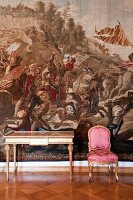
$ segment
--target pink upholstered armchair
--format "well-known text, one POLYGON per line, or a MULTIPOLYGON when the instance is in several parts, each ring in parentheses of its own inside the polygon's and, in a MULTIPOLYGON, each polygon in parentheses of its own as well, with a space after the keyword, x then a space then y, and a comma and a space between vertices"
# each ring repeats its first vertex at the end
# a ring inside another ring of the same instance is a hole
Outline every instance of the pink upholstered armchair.
POLYGON ((110 141, 110 130, 105 127, 100 125, 96 125, 98 126, 95 126, 90 129, 89 128, 88 137, 89 141, 88 145, 89 149, 88 157, 89 171, 89 177, 91 181, 92 175, 92 168, 93 164, 108 164, 109 166, 109 170, 111 164, 115 164, 115 173, 116 181, 118 181, 118 174, 117 176, 118 170, 118 159, 117 155, 110 151, 111 144, 110 141))

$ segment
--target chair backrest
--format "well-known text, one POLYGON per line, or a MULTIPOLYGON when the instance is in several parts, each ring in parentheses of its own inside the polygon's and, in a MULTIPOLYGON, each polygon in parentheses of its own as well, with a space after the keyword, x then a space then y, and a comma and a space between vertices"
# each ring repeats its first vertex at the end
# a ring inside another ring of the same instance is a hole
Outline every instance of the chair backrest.
POLYGON ((90 150, 103 149, 110 149, 111 144, 110 141, 110 133, 109 129, 103 126, 99 125, 95 126, 90 129, 89 129, 88 133, 89 145, 88 144, 89 148, 89 152, 90 150))

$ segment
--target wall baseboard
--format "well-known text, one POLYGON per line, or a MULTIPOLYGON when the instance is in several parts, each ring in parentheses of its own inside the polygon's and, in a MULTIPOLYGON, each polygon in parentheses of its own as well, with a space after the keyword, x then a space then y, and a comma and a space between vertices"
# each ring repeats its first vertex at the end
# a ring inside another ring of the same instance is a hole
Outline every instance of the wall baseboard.
MULTIPOLYGON (((69 162, 65 161, 67 162, 18 162, 17 165, 17 171, 20 172, 50 172, 61 173, 68 172, 69 174, 69 162)), ((74 162, 73 167, 73 172, 76 173, 88 173, 89 170, 88 169, 87 161, 84 162, 80 161, 77 163, 78 162, 74 162)), ((120 162, 119 169, 119 173, 128 173, 133 174, 133 164, 131 161, 130 165, 123 163, 123 166, 120 162)), ((108 171, 109 171, 107 166, 101 165, 103 166, 96 166, 93 168, 93 172, 101 172, 108 173, 108 171)), ((0 172, 6 172, 6 164, 7 163, 4 162, 0 163, 0 172)), ((14 163, 12 162, 10 162, 10 170, 8 171, 13 172, 14 170, 14 163)), ((111 168, 112 173, 114 170, 114 168, 111 168)))

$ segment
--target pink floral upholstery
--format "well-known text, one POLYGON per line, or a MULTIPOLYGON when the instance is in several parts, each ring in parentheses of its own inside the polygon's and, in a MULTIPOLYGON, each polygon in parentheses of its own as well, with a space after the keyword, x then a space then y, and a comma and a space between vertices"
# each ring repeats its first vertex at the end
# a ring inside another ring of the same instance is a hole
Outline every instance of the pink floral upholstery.
POLYGON ((89 130, 88 134, 89 144, 88 142, 89 150, 88 156, 89 172, 89 176, 91 181, 92 173, 92 169, 93 163, 106 164, 110 165, 111 163, 115 164, 115 173, 116 181, 118 181, 118 174, 117 176, 118 168, 118 159, 117 155, 110 151, 111 144, 110 143, 110 130, 105 127, 98 125, 99 126, 95 126, 90 129, 89 130))
POLYGON ((117 155, 110 151, 110 145, 111 147, 110 140, 110 132, 106 127, 100 126, 95 126, 90 129, 88 134, 89 138, 89 148, 88 161, 93 162, 106 163, 117 162, 118 160, 118 159, 117 155))
POLYGON ((91 129, 89 133, 89 146, 91 149, 95 149, 98 148, 96 149, 106 148, 104 149, 110 148, 110 132, 107 128, 103 127, 105 128, 101 127, 95 127, 91 128, 91 129))
POLYGON ((118 159, 117 155, 116 155, 112 152, 108 150, 104 149, 99 149, 97 150, 92 150, 90 151, 88 156, 88 160, 92 162, 107 163, 112 163, 118 161, 118 159))

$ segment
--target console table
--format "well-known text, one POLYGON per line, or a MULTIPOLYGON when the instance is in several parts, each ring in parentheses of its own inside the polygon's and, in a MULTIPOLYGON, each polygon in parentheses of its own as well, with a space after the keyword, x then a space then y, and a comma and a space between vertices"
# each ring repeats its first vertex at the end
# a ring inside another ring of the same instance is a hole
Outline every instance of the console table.
POLYGON ((16 163, 16 146, 20 144, 26 144, 34 146, 40 146, 38 145, 45 146, 51 144, 67 144, 68 146, 69 155, 70 169, 70 179, 72 179, 72 160, 73 144, 74 132, 72 131, 14 131, 14 132, 4 136, 5 140, 6 159, 7 167, 7 181, 9 181, 9 165, 10 149, 10 145, 13 145, 14 149, 14 172, 18 171, 17 170, 16 163))

